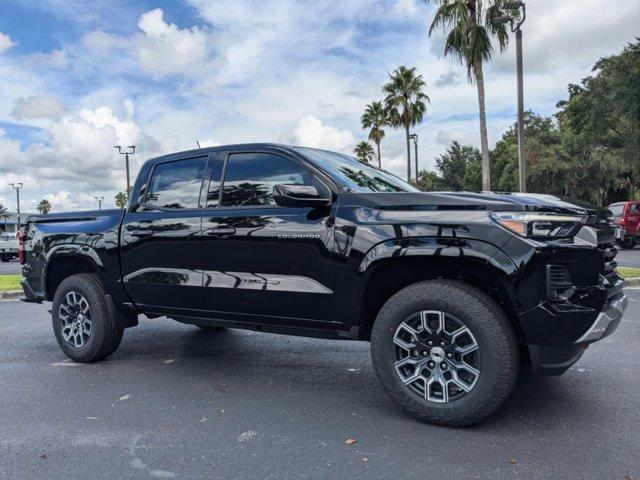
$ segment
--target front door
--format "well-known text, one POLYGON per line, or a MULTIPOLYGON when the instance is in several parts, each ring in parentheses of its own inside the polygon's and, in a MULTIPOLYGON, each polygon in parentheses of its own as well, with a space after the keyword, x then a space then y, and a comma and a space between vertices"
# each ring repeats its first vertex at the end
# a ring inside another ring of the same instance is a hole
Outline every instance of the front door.
POLYGON ((207 160, 205 156, 159 163, 153 168, 147 185, 145 198, 139 206, 125 215, 122 230, 122 263, 124 288, 136 304, 147 312, 172 313, 182 313, 186 310, 199 310, 203 309, 202 288, 202 266, 201 229, 202 211, 199 201, 207 160))
POLYGON ((328 191, 328 187, 301 164, 280 154, 263 151, 241 151, 222 154, 218 162, 226 161, 224 179, 221 187, 220 176, 214 168, 203 218, 204 307, 211 311, 213 316, 240 321, 277 324, 286 318, 286 324, 298 323, 303 326, 313 326, 313 321, 326 322, 331 321, 333 306, 333 273, 332 260, 333 238, 333 208, 281 207, 275 204, 272 193, 275 184, 293 184, 312 185, 328 191))

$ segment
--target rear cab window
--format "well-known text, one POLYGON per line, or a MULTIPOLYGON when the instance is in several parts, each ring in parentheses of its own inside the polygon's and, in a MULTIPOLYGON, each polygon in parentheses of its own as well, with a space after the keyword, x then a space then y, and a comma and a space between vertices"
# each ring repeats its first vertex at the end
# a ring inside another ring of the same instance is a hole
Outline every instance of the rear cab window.
POLYGON ((173 161, 156 165, 149 183, 144 204, 147 207, 167 209, 194 209, 199 207, 200 194, 207 158, 203 157, 193 158, 173 161))

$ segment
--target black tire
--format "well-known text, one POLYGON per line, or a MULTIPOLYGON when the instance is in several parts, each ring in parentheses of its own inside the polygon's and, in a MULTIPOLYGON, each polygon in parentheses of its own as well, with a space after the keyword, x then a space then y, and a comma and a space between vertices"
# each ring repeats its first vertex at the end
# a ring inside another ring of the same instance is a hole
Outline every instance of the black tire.
POLYGON ((12 258, 8 255, 3 254, 1 255, 0 256, 0 261, 5 262, 9 262, 11 259, 12 258))
POLYGON ((625 238, 621 243, 622 248, 625 249, 632 249, 636 246, 636 242, 635 239, 627 239, 625 238))
POLYGON ((71 276, 62 281, 55 293, 53 301, 52 318, 52 325, 57 342, 62 350, 68 357, 77 362, 88 363, 102 360, 116 351, 122 339, 123 330, 114 328, 113 323, 110 318, 105 299, 105 291, 100 281, 95 275, 84 273, 71 276), (83 345, 77 346, 66 340, 63 335, 63 321, 60 317, 61 306, 70 292, 75 292, 84 297, 88 305, 88 312, 91 321, 90 334, 83 345))
POLYGON ((517 379, 520 365, 518 344, 513 327, 502 310, 488 295, 477 289, 459 282, 446 280, 431 280, 417 283, 405 288, 390 298, 380 310, 373 327, 371 337, 371 352, 374 369, 385 391, 403 410, 419 420, 435 424, 451 426, 469 426, 479 422, 497 410, 510 395, 517 379), (453 316, 473 334, 477 343, 480 361, 480 372, 472 389, 460 398, 443 404, 427 400, 403 384, 394 366, 396 351, 394 344, 394 336, 400 324, 413 315, 426 310, 437 310, 453 316))

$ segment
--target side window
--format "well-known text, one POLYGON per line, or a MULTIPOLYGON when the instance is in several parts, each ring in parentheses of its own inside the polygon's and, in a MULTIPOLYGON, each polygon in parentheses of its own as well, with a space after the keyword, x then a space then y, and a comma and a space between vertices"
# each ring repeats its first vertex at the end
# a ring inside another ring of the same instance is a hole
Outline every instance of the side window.
POLYGON ((614 206, 608 207, 614 216, 619 216, 623 214, 623 206, 621 205, 618 205, 614 206))
POLYGON ((640 205, 635 203, 631 204, 630 205, 630 213, 634 215, 636 215, 640 214, 640 205))
POLYGON ((227 166, 223 185, 222 200, 222 206, 256 206, 275 205, 273 198, 273 187, 278 184, 316 185, 317 181, 310 172, 296 163, 279 155, 267 153, 230 154, 227 166))
POLYGON ((155 168, 147 192, 145 203, 148 206, 164 208, 184 209, 197 208, 199 204, 199 198, 206 162, 206 157, 200 157, 159 164, 155 168))

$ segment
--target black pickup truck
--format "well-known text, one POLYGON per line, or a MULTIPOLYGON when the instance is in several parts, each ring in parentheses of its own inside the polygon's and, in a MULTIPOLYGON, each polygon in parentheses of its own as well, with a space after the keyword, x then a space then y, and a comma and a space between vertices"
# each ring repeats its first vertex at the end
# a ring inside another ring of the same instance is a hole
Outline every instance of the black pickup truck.
POLYGON ((29 216, 20 234, 26 302, 51 301, 54 336, 65 354, 75 361, 92 363, 116 352, 126 328, 137 325, 140 313, 149 318, 164 316, 205 329, 228 327, 326 338, 370 341, 374 369, 385 391, 405 410, 423 421, 458 426, 474 424, 496 410, 511 393, 522 362, 543 374, 561 374, 579 359, 589 344, 614 332, 627 305, 622 279, 616 274, 614 231, 609 222, 610 211, 542 195, 451 193, 423 193, 394 176, 344 155, 316 149, 268 144, 248 144, 194 150, 151 159, 141 168, 127 209, 29 216))

